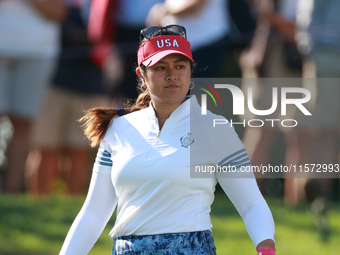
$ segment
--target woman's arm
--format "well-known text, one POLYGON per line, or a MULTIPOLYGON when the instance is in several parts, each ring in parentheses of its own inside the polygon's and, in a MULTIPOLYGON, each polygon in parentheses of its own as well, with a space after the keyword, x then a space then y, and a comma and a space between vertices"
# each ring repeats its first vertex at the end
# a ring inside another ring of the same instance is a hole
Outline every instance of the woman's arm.
POLYGON ((87 255, 101 234, 112 214, 113 213, 117 203, 117 199, 114 190, 109 173, 99 173, 94 169, 87 197, 82 208, 71 226, 59 255, 87 255))
POLYGON ((61 21, 65 18, 66 14, 66 9, 63 0, 28 0, 35 9, 44 17, 49 20, 60 22, 61 21))
POLYGON ((275 249, 274 237, 275 231, 274 221, 270 210, 267 204, 258 188, 255 178, 217 178, 222 188, 236 208, 240 214, 244 222, 249 235, 251 238, 257 250, 261 248, 266 248, 275 249))

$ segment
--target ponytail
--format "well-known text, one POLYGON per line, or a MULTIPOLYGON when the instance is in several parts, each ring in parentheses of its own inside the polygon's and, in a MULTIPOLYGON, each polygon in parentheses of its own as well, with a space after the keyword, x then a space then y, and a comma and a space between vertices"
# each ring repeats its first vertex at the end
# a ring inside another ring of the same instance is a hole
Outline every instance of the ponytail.
MULTIPOLYGON (((91 142, 91 147, 94 147, 100 144, 107 130, 113 119, 120 116, 118 109, 110 108, 96 107, 98 108, 93 108, 89 110, 85 111, 85 115, 77 121, 84 123, 82 125, 84 132, 87 137, 91 142)), ((125 114, 140 110, 148 107, 151 100, 149 92, 145 90, 145 92, 140 93, 135 103, 134 104, 128 103, 124 109, 125 114)))

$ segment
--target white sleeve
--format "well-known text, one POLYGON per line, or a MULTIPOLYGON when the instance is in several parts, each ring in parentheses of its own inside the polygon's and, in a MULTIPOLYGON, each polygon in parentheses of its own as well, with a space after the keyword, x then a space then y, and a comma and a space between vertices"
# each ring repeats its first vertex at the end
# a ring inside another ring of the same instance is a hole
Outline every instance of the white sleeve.
POLYGON ((111 179, 110 171, 112 166, 112 162, 109 155, 110 153, 105 150, 101 147, 98 152, 91 179, 89 190, 84 204, 72 225, 68 233, 62 248, 59 254, 62 255, 87 255, 99 237, 113 213, 117 203, 117 200, 115 192, 111 179))
POLYGON ((252 240, 255 247, 262 241, 267 239, 271 239, 275 241, 274 238, 275 230, 274 221, 270 210, 257 185, 255 178, 217 178, 222 188, 229 198, 234 205, 241 216, 245 224, 247 231, 249 235, 252 240))
POLYGON ((232 167, 230 171, 216 173, 216 177, 222 188, 236 208, 244 222, 248 233, 255 247, 262 241, 269 239, 274 240, 275 229, 273 217, 269 208, 258 187, 253 173, 241 170, 245 167, 251 166, 247 153, 241 141, 233 128, 226 124, 222 132, 222 133, 214 138, 217 145, 215 150, 213 150, 217 156, 218 165, 222 167, 225 166, 232 167))

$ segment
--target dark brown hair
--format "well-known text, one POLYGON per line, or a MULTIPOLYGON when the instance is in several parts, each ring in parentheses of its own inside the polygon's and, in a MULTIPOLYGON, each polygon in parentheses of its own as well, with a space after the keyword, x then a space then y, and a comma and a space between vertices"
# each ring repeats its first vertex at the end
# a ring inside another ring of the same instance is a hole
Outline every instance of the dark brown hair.
MULTIPOLYGON (((84 132, 87 137, 91 142, 91 147, 94 147, 100 144, 107 130, 113 119, 119 116, 117 109, 111 108, 97 107, 86 111, 84 116, 77 121, 83 122, 82 126, 84 130, 84 132)), ((125 114, 140 110, 145 108, 149 106, 149 103, 151 99, 148 91, 140 93, 137 99, 133 105, 131 102, 126 103, 126 107, 124 109, 125 114)))
MULTIPOLYGON (((113 119, 119 116, 118 110, 113 108, 96 107, 86 111, 84 116, 77 121, 83 122, 82 126, 84 130, 85 134, 91 142, 91 147, 94 147, 100 144, 107 130, 113 119)), ((128 101, 125 106, 124 109, 125 114, 140 110, 148 107, 151 100, 150 96, 149 91, 141 91, 142 80, 139 76, 138 81, 138 88, 140 92, 137 99, 134 103, 132 101, 128 101)), ((145 77, 146 68, 142 63, 139 69, 142 77, 145 77)), ((194 67, 194 63, 190 62, 191 71, 193 72, 194 67)), ((157 36, 156 33, 153 37, 157 36)), ((145 40, 141 42, 142 44, 145 40)))

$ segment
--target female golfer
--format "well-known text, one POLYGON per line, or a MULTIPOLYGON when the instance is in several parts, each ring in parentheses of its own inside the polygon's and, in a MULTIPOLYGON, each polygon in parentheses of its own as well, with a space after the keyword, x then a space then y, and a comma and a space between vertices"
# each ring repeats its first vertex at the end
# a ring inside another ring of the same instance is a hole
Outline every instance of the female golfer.
POLYGON ((94 146, 100 144, 86 201, 71 227, 65 241, 60 254, 65 255, 84 255, 88 253, 100 235, 117 205, 116 222, 109 235, 114 241, 112 254, 191 254, 217 254, 211 230, 210 207, 213 201, 215 185, 218 181, 242 217, 248 232, 259 254, 266 255, 275 255, 274 232, 274 222, 270 211, 258 188, 253 175, 241 171, 249 162, 245 149, 233 129, 228 125, 220 125, 213 128, 210 122, 215 118, 223 118, 208 111, 206 115, 202 115, 195 96, 187 97, 194 62, 184 27, 172 25, 165 27, 151 27, 143 29, 140 35, 141 45, 138 51, 138 65, 136 72, 140 80, 141 92, 135 104, 129 107, 116 109, 98 108, 89 110, 83 118, 86 133, 94 146), (228 166, 232 170, 219 175, 204 170, 215 165, 217 169, 228 166), (195 174, 197 178, 190 178, 195 174))

